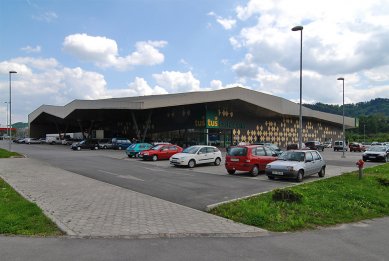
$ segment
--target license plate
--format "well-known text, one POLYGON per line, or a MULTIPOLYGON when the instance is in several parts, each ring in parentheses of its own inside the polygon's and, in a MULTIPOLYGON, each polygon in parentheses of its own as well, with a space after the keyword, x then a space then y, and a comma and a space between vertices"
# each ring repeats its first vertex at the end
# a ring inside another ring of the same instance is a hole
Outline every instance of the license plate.
POLYGON ((272 171, 272 174, 275 175, 283 175, 283 172, 277 171, 272 171))
POLYGON ((369 158, 376 158, 376 156, 369 156, 369 158))
POLYGON ((237 158, 232 158, 231 161, 234 162, 238 162, 240 160, 237 158))

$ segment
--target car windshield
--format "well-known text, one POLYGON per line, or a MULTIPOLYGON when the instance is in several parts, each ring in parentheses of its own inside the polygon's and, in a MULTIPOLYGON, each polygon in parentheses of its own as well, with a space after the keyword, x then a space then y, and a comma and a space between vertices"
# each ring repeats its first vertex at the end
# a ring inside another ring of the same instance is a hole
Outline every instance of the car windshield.
POLYGON ((136 147, 136 144, 133 144, 128 147, 132 149, 136 147))
POLYGON ((182 151, 182 153, 194 154, 198 152, 197 151, 201 148, 198 146, 191 146, 187 148, 182 151))
POLYGON ((247 154, 247 148, 245 147, 232 147, 228 149, 227 154, 231 156, 246 156, 247 154))
POLYGON ((368 150, 369 151, 379 152, 383 152, 386 151, 386 148, 381 146, 371 146, 373 147, 369 147, 368 150))
POLYGON ((304 152, 292 151, 285 151, 287 152, 283 152, 279 157, 280 160, 293 161, 304 161, 305 157, 305 153, 304 152))

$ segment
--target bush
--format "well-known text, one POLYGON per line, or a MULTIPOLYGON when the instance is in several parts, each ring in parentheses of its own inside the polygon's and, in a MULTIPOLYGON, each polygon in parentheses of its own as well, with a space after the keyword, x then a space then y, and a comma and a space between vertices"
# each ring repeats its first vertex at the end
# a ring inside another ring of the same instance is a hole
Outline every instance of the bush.
POLYGON ((301 193, 293 191, 289 189, 277 189, 273 191, 272 199, 275 201, 295 202, 301 202, 303 197, 303 196, 301 193))
POLYGON ((382 177, 378 177, 376 178, 380 185, 385 186, 389 186, 389 179, 387 178, 382 177))

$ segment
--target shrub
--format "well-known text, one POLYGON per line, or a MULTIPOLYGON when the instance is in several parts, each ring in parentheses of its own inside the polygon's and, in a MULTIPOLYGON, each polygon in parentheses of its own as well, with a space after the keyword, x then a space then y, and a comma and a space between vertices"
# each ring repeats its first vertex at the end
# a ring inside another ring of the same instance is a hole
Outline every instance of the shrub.
POLYGON ((303 197, 303 196, 301 193, 293 191, 289 189, 277 189, 273 191, 272 199, 275 201, 295 202, 301 202, 303 197))
POLYGON ((378 181, 380 185, 385 186, 389 186, 389 179, 387 178, 381 177, 377 177, 377 181, 378 181))

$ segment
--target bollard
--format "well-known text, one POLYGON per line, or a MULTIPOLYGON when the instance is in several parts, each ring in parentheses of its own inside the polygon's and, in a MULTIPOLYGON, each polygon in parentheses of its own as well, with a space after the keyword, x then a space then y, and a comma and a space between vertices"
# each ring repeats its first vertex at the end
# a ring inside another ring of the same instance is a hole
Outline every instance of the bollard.
POLYGON ((359 179, 362 179, 363 173, 363 167, 365 162, 361 159, 357 161, 356 164, 358 166, 359 172, 359 179))

